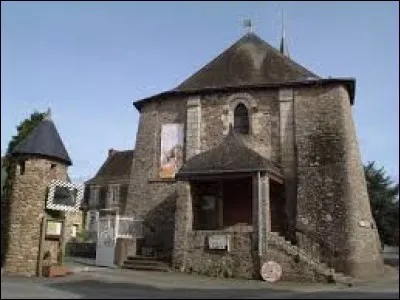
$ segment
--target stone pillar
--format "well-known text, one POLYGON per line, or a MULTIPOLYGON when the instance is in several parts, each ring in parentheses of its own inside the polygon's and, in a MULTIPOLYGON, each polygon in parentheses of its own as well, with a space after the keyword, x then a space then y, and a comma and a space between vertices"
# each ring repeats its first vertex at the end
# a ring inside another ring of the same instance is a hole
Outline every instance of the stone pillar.
POLYGON ((201 106, 200 97, 192 97, 187 102, 187 113, 186 136, 186 160, 190 159, 193 156, 200 152, 200 140, 201 110, 201 106))
POLYGON ((291 235, 295 235, 296 213, 297 187, 296 171, 297 163, 295 144, 294 117, 294 96, 293 89, 289 88, 285 88, 279 90, 280 116, 280 139, 281 159, 281 163, 285 180, 285 209, 288 225, 288 230, 291 235))
POLYGON ((186 260, 186 256, 189 246, 188 240, 190 231, 192 231, 193 221, 192 200, 190 182, 181 182, 177 184, 178 199, 177 199, 175 217, 175 229, 174 240, 173 259, 173 263, 174 267, 183 271, 185 270, 186 260))
POLYGON ((217 201, 218 223, 217 221, 217 224, 218 228, 222 228, 223 226, 223 180, 219 180, 219 185, 217 201))
POLYGON ((259 177, 258 173, 252 175, 252 222, 254 230, 254 232, 258 234, 259 222, 259 177))
POLYGON ((263 222, 265 223, 265 233, 267 234, 272 231, 271 230, 271 226, 270 205, 270 180, 269 176, 265 175, 264 175, 260 177, 260 192, 262 200, 264 213, 264 218, 263 222))
POLYGON ((270 207, 269 190, 269 178, 265 175, 261 175, 258 171, 257 175, 253 175, 253 225, 256 230, 257 234, 258 246, 258 255, 261 257, 265 255, 267 251, 267 236, 271 229, 270 207))

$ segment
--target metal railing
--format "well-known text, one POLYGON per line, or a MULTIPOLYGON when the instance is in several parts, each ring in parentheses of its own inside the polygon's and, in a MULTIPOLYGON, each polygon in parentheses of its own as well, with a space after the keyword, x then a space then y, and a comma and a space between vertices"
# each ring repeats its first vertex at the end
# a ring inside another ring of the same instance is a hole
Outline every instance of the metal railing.
POLYGON ((142 238, 144 235, 144 229, 143 220, 134 218, 132 217, 126 217, 117 215, 116 218, 116 238, 142 238))

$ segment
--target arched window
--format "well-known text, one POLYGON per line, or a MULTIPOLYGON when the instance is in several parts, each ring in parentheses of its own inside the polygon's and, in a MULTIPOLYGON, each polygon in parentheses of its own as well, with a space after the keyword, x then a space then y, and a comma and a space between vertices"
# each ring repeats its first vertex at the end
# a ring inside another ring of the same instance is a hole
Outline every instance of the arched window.
POLYGON ((245 105, 241 103, 239 103, 236 107, 234 111, 234 130, 239 133, 246 134, 250 133, 249 132, 249 118, 247 109, 245 105))

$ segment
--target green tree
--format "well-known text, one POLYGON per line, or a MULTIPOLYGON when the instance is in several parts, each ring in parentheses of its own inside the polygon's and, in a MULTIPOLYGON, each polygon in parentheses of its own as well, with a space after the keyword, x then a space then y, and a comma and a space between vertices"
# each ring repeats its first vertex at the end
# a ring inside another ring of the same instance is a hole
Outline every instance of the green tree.
POLYGON ((399 184, 394 182, 386 173, 384 167, 378 168, 375 166, 375 162, 369 162, 364 167, 372 213, 377 226, 380 238, 383 244, 391 245, 398 244, 398 240, 399 224, 399 184))
POLYGON ((42 113, 35 111, 30 115, 30 117, 21 122, 17 127, 17 134, 12 137, 8 145, 4 162, 2 160, 2 186, 1 191, 3 195, 3 188, 7 185, 11 184, 12 179, 8 180, 8 184, 6 184, 8 176, 8 174, 11 174, 11 166, 7 162, 7 157, 20 142, 26 138, 39 123, 43 120, 46 115, 45 111, 42 113))
POLYGON ((17 126, 17 134, 12 137, 8 145, 7 152, 5 153, 10 154, 15 147, 30 134, 35 127, 43 120, 46 114, 47 113, 42 113, 35 111, 35 112, 31 114, 29 118, 26 119, 17 126))

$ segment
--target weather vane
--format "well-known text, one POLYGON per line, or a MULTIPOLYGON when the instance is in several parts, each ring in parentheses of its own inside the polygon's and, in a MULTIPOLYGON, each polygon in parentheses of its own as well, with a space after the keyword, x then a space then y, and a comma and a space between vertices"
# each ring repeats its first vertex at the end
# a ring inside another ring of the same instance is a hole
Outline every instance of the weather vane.
POLYGON ((51 120, 51 109, 49 106, 48 109, 46 113, 45 114, 44 119, 47 120, 51 120))
POLYGON ((251 19, 247 19, 243 21, 243 27, 246 28, 247 28, 247 33, 251 33, 253 31, 253 27, 252 24, 251 19))

